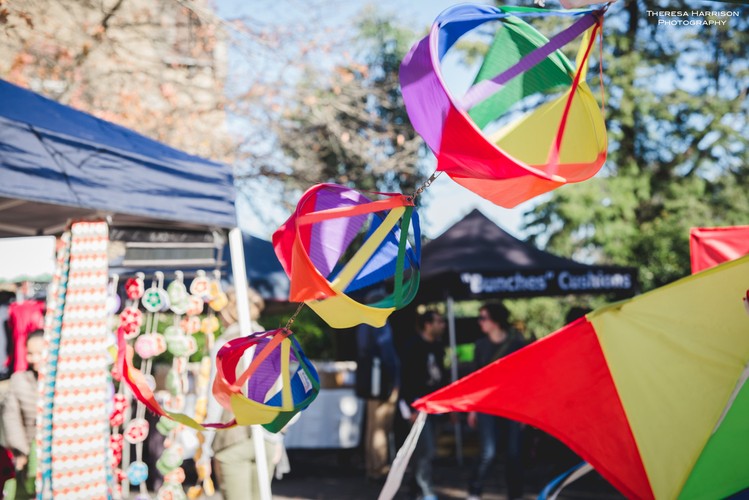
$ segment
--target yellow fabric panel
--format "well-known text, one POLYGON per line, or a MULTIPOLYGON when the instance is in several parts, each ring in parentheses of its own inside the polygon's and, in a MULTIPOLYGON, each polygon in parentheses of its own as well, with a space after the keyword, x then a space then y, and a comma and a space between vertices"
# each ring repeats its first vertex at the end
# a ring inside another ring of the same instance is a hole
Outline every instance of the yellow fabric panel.
POLYGON ((387 216, 370 237, 366 240, 355 254, 344 267, 335 279, 331 284, 331 288, 337 292, 341 292, 347 287, 369 260, 394 226, 398 223, 405 211, 405 207, 400 207, 391 209, 387 216))
POLYGON ((631 427, 656 498, 669 499, 677 497, 704 446, 711 434, 744 367, 749 360, 749 317, 742 302, 749 285, 749 256, 683 279, 630 300, 591 313, 588 318, 594 326, 631 427))
POLYGON ((389 315, 395 311, 395 308, 380 308, 368 306, 357 302, 346 295, 340 294, 336 296, 322 301, 314 301, 306 302, 307 305, 327 323, 334 328, 349 328, 364 323, 368 324, 375 327, 380 327, 384 326, 389 315))
MULTIPOLYGON (((491 136, 489 140, 511 155, 527 164, 539 167, 543 170, 548 158, 549 151, 554 142, 569 93, 569 91, 544 104, 504 127, 491 136)), ((589 87, 583 81, 578 88, 570 109, 567 123, 560 150, 560 164, 594 162, 601 152, 606 151, 607 143, 605 125, 601 111, 589 87)))
POLYGON ((285 411, 292 411, 294 406, 293 396, 291 390, 290 373, 289 366, 291 342, 287 337, 281 342, 281 366, 280 373, 282 381, 282 409, 285 411))
POLYGON ((394 312, 396 308, 380 308, 368 306, 355 301, 342 292, 370 259, 387 235, 398 222, 405 211, 405 207, 398 207, 391 210, 375 232, 369 237, 345 266, 331 284, 332 289, 336 291, 336 296, 320 301, 310 301, 305 303, 311 308, 327 323, 334 328, 348 328, 364 323, 377 327, 383 327, 389 315, 394 312))
MULTIPOLYGON (((589 58, 584 57, 591 41, 591 37, 595 26, 593 26, 585 31, 581 40, 576 58, 576 68, 580 68, 580 82, 584 82, 586 79, 587 73, 589 66, 589 58)), ((591 45, 591 52, 593 48, 591 45)))
POLYGON ((247 399, 244 395, 232 394, 230 398, 231 407, 238 425, 261 425, 270 423, 280 414, 280 408, 276 407, 270 407, 260 403, 247 399))

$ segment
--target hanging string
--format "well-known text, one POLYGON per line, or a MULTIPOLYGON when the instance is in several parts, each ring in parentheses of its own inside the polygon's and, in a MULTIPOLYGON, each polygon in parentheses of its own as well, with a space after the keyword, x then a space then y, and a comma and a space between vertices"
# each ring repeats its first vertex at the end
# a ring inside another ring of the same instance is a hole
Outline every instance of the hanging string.
POLYGON ((420 187, 415 190, 411 197, 414 200, 422 193, 441 175, 442 171, 434 171, 430 176, 420 187))
POLYGON ((603 25, 605 16, 603 15, 611 4, 612 3, 608 3, 604 8, 602 13, 599 19, 599 30, 598 34, 599 38, 599 79, 601 91, 601 108, 602 114, 605 118, 605 105, 606 107, 605 98, 603 68, 604 53, 603 50, 603 25))
POLYGON ((290 330, 290 329, 296 318, 301 311, 304 307, 306 303, 301 303, 293 314, 289 319, 283 329, 286 330, 290 330))

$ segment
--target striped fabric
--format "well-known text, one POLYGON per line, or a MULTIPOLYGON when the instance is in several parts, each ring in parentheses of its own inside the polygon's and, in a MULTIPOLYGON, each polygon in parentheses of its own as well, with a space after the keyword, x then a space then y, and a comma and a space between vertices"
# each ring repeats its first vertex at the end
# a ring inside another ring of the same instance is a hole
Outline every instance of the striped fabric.
POLYGON ((109 496, 108 485, 108 418, 106 403, 109 396, 107 386, 107 323, 106 319, 108 226, 103 222, 80 222, 72 224, 68 259, 65 263, 65 251, 58 262, 61 285, 64 281, 66 264, 68 268, 66 286, 59 286, 53 296, 54 304, 50 304, 46 334, 50 343, 50 354, 42 381, 42 408, 40 414, 40 458, 38 494, 43 498, 68 499, 104 499, 109 496))
POLYGON ((58 241, 56 261, 56 271, 48 297, 45 321, 45 339, 47 343, 47 357, 39 372, 39 392, 37 420, 37 450, 38 462, 36 492, 44 498, 51 498, 52 492, 52 463, 51 459, 52 447, 52 414, 62 320, 68 278, 70 246, 70 233, 66 231, 58 241))

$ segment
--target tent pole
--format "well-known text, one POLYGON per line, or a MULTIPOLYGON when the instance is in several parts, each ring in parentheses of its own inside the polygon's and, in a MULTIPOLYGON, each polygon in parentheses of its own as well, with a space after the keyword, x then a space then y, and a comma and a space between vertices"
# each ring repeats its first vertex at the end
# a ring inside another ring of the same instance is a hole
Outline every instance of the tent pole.
MULTIPOLYGON (((246 273, 242 235, 240 228, 232 228, 229 233, 229 242, 235 291, 236 297, 239 323, 241 335, 252 333, 252 327, 247 289, 249 285, 246 273)), ((271 500, 271 493, 268 472, 268 465, 265 459, 266 455, 265 442, 261 425, 251 425, 252 437, 255 450, 257 473, 261 500, 271 500)))
MULTIPOLYGON (((457 349, 454 306, 454 301, 451 295, 447 295, 446 304, 448 324, 448 330, 450 347, 451 381, 454 382, 458 379, 458 370, 457 349)), ((455 421, 454 428, 456 451, 456 457, 458 465, 463 465, 463 457, 462 434, 460 420, 455 421)))

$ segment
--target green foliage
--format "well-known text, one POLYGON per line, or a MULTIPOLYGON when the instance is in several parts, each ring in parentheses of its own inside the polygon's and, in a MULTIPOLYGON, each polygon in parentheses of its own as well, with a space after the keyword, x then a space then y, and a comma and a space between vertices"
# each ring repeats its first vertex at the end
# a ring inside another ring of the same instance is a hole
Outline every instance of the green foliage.
POLYGON ((609 136, 609 156, 606 166, 596 179, 561 188, 527 214, 527 226, 539 240, 548 239, 547 248, 558 253, 599 262, 638 266, 644 291, 665 284, 690 273, 688 237, 690 227, 746 224, 749 178, 747 169, 749 130, 747 91, 749 87, 749 66, 747 60, 749 41, 749 8, 739 5, 710 3, 690 5, 690 9, 742 11, 722 26, 658 26, 658 17, 648 16, 646 11, 669 10, 667 3, 628 0, 615 3, 607 16, 604 31, 604 82, 607 90, 606 113, 609 136))
POLYGON ((403 103, 398 77, 399 65, 415 36, 412 31, 398 25, 390 19, 379 17, 373 10, 360 21, 355 39, 347 41, 347 57, 330 72, 320 72, 319 66, 306 68, 293 101, 287 102, 279 120, 274 124, 278 145, 282 151, 287 165, 279 165, 278 158, 273 158, 266 164, 262 158, 256 162, 259 173, 284 181, 287 189, 305 189, 315 183, 332 182, 366 190, 412 191, 421 179, 420 164, 425 152, 422 141, 411 126, 403 103))
MULTIPOLYGON (((291 328, 305 353, 310 359, 321 360, 335 360, 337 352, 335 336, 332 329, 308 307, 304 307, 295 319, 291 328)), ((284 326, 293 313, 288 312, 269 315, 263 315, 259 320, 267 330, 284 326)))

